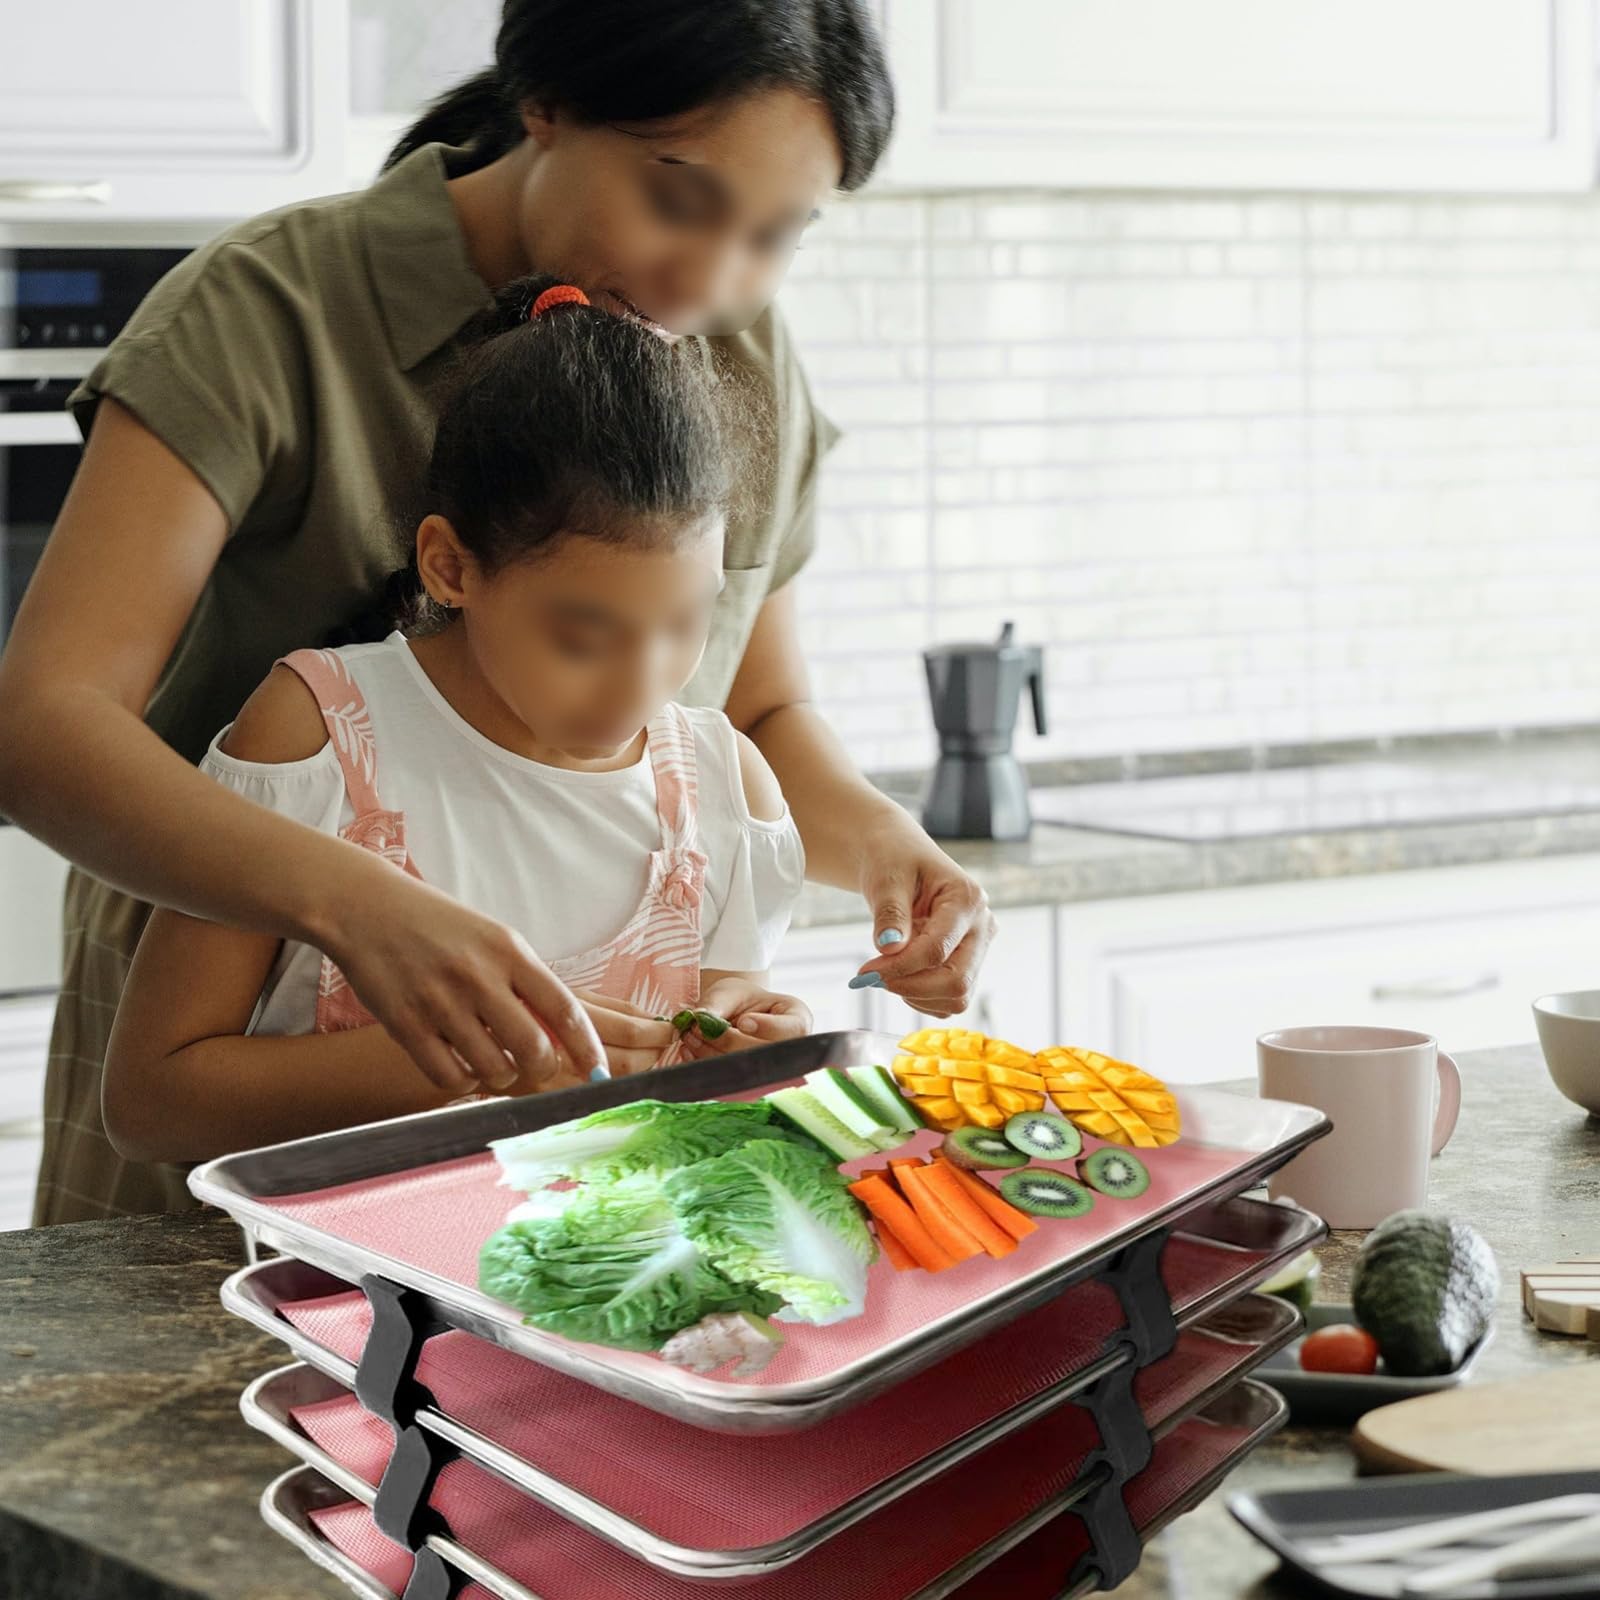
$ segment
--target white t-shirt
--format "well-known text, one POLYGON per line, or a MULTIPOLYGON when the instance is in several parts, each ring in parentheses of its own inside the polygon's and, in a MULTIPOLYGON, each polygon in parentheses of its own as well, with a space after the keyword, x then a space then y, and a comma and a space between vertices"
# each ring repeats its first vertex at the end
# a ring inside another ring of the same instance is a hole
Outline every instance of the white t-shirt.
MULTIPOLYGON (((634 766, 611 772, 579 772, 534 762, 494 743, 460 716, 428 678, 404 637, 397 632, 382 642, 338 650, 367 703, 377 750, 377 790, 383 807, 404 812, 408 849, 423 880, 521 933, 547 962, 580 955, 609 941, 626 925, 646 889, 650 854, 662 844, 649 751, 634 766)), ((771 966, 804 879, 804 852, 790 812, 773 822, 755 819, 746 803, 734 729, 721 711, 685 706, 698 763, 699 846, 709 857, 702 908, 703 967, 760 972, 771 966)), ((200 768, 246 798, 329 834, 354 820, 331 741, 306 760, 275 765, 243 761, 219 749, 226 728, 213 741, 200 768)), ((251 1032, 309 1034, 314 1026, 320 952, 287 940, 258 1005, 251 1032)))

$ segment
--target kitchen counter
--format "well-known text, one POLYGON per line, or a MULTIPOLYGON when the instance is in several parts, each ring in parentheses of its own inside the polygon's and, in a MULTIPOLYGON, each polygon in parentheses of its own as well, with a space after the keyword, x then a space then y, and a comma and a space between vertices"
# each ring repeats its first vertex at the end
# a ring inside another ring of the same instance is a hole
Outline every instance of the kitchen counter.
MULTIPOLYGON (((1038 823, 1026 842, 948 841, 943 847, 983 885, 994 907, 1076 902, 1600 852, 1600 809, 1560 813, 1352 828, 1336 832, 1269 835, 1192 843, 1038 823)), ((1467 769, 1488 789, 1543 775, 1554 789, 1565 782, 1594 779, 1600 734, 1585 730, 1576 734, 1415 742, 1401 752, 1408 767, 1458 781, 1467 769)), ((811 883, 800 899, 793 923, 797 928, 861 921, 866 913, 859 895, 811 883)), ((883 779, 883 789, 915 811, 917 785, 904 775, 883 779)), ((1059 783, 1076 774, 1068 767, 1030 768, 1033 785, 1059 783)), ((1344 757, 1395 755, 1387 746, 1340 747, 1344 757)), ((1314 750, 1294 753, 1307 760, 1314 750)), ((1130 795, 1140 780, 1129 779, 1130 795)))
MULTIPOLYGON (((242 1423, 236 1401, 249 1379, 288 1360, 284 1348, 223 1312, 218 1285, 241 1262, 239 1231, 217 1213, 197 1212, 0 1234, 0 1592, 45 1600, 330 1600, 348 1593, 264 1526, 255 1505, 262 1487, 290 1463, 284 1453, 242 1423)), ((1536 1048, 1463 1055, 1464 1104, 1456 1137, 1434 1166, 1430 1204, 1481 1227, 1497 1249, 1504 1279, 1494 1343, 1481 1360, 1481 1382, 1600 1357, 1600 1346, 1535 1333, 1520 1313, 1517 1267, 1594 1247, 1600 1236, 1600 1120, 1587 1119, 1551 1087, 1536 1048)), ((1115 1592, 1132 1600, 1286 1595, 1299 1592, 1270 1577, 1275 1560, 1235 1525, 1215 1496, 1154 1540, 1138 1573, 1115 1592)), ((1338 1481, 1355 1472, 1341 1429, 1291 1427, 1272 1440, 1230 1477, 1228 1488, 1338 1481)), ((1323 1297, 1342 1295, 1360 1235, 1338 1233, 1323 1249, 1323 1297)))

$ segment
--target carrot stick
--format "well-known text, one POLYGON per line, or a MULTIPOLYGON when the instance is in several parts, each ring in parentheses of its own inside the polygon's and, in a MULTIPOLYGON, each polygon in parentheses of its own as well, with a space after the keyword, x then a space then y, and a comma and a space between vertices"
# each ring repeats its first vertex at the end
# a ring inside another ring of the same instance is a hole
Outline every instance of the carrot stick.
POLYGON ((907 1163, 897 1168, 896 1177, 920 1220, 938 1244, 959 1262, 984 1253, 982 1244, 964 1229, 926 1182, 926 1166, 907 1163))
POLYGON ((1024 1213, 1012 1206, 988 1183, 976 1174, 948 1161, 936 1151, 935 1158, 938 1164, 947 1168, 989 1217, 1019 1242, 1038 1230, 1038 1225, 1024 1213))
POLYGON ((941 1271, 956 1264, 956 1258, 938 1244, 903 1197, 892 1188, 886 1178, 875 1177, 859 1180, 849 1186, 849 1192, 861 1201, 875 1220, 888 1226, 900 1242, 919 1264, 931 1272, 941 1271))
POLYGON ((894 1232, 880 1220, 875 1223, 878 1240, 884 1254, 896 1271, 903 1271, 916 1268, 917 1264, 909 1251, 894 1232))
POLYGON ((975 1237, 988 1255, 997 1260, 1018 1249, 1018 1241, 991 1219, 975 1199, 951 1174, 950 1165, 935 1162, 923 1171, 922 1179, 962 1227, 975 1237))

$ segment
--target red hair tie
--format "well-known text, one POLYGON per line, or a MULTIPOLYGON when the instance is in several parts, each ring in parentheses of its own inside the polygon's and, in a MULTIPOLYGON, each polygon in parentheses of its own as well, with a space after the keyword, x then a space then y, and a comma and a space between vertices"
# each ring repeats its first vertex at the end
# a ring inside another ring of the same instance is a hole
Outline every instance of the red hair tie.
POLYGON ((574 305, 589 306, 591 302, 586 294, 578 287, 568 284, 559 284, 548 288, 538 295, 529 310, 528 320, 533 321, 552 308, 562 305, 574 305))

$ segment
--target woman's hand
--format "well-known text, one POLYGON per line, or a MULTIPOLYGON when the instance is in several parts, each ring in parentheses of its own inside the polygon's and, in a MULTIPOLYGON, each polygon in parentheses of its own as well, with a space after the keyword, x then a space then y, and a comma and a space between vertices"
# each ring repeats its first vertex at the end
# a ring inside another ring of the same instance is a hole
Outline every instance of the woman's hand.
POLYGON ((912 822, 896 820, 869 840, 861 853, 860 890, 874 911, 875 943, 885 953, 864 964, 851 987, 885 987, 919 1011, 940 1018, 963 1012, 971 1003, 976 978, 997 926, 983 889, 912 822))
POLYGON ((613 1076, 632 1075, 650 1070, 677 1036, 671 1024, 624 1000, 582 989, 573 991, 586 1010, 605 1050, 608 1065, 613 1076))
POLYGON ((406 874, 372 854, 350 847, 330 930, 315 941, 330 954, 365 1005, 435 1085, 453 1095, 477 1090, 528 1093, 606 1075, 606 1052, 588 1011, 542 962, 521 935, 406 874))
POLYGON ((696 1007, 725 1018, 731 1026, 714 1040, 704 1038, 698 1027, 691 1028, 683 1037, 681 1052, 684 1059, 695 1060, 801 1037, 812 1031, 811 1010, 799 998, 770 991, 754 980, 740 975, 716 978, 705 986, 696 1007))

